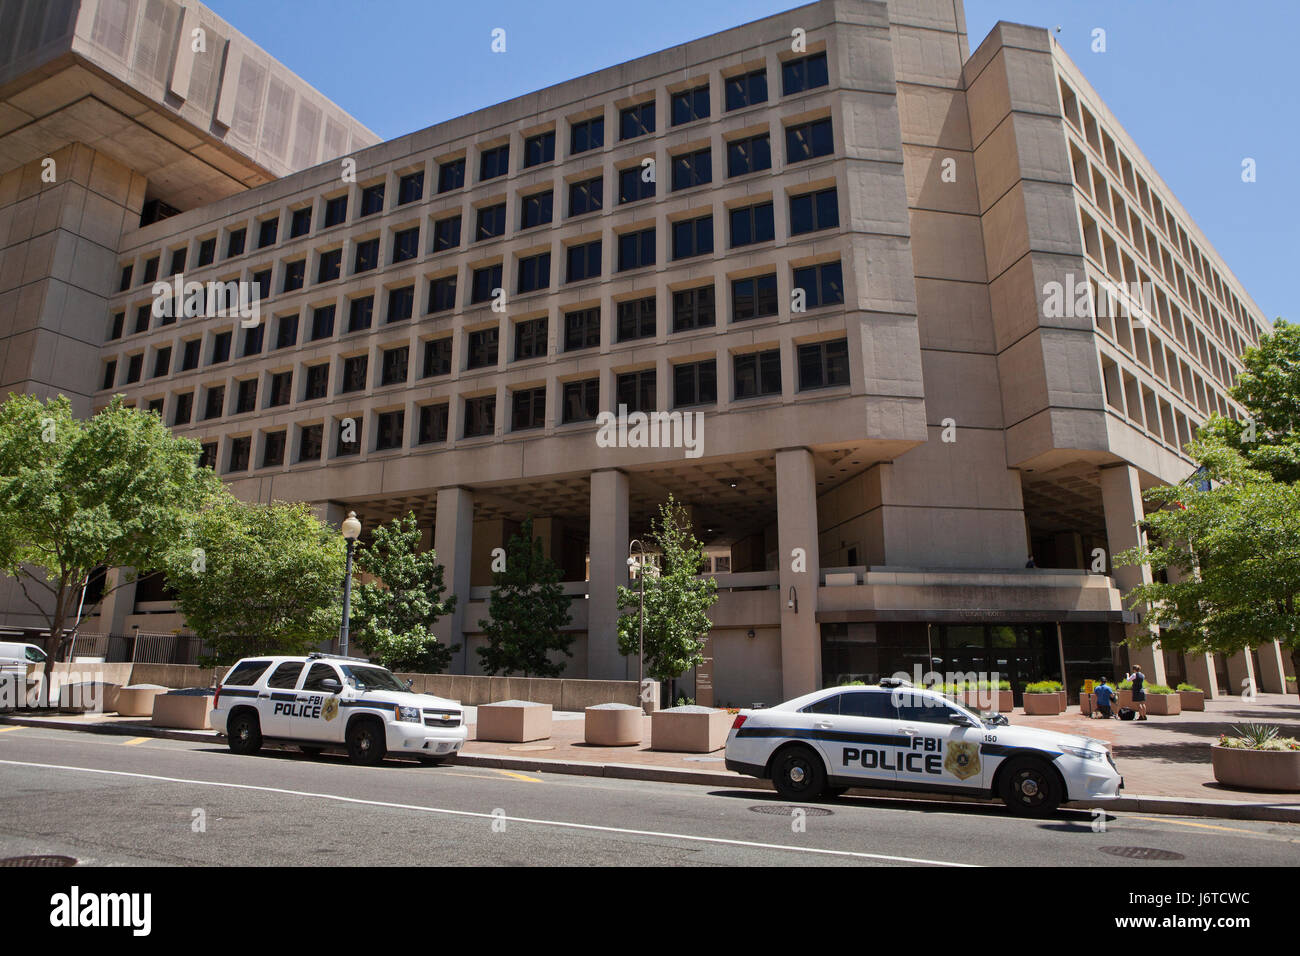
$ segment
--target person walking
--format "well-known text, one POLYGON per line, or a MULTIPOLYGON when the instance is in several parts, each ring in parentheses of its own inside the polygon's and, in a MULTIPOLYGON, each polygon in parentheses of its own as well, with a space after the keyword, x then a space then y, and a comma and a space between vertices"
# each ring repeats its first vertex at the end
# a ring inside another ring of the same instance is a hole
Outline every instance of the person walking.
POLYGON ((1108 685, 1108 678, 1103 677, 1094 691, 1098 713, 1104 718, 1109 718, 1113 717, 1112 706, 1116 696, 1114 690, 1108 685))
POLYGON ((1135 665, 1132 672, 1126 676, 1126 680, 1131 681, 1131 688, 1133 704, 1138 711, 1138 720, 1148 720, 1145 699, 1145 677, 1140 667, 1135 665))

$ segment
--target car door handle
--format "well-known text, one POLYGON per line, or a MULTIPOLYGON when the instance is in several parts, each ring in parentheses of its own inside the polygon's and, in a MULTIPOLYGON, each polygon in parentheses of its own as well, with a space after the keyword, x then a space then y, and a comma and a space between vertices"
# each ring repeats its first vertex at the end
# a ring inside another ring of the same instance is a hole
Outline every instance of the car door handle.
POLYGON ((266 693, 259 693, 259 699, 270 699, 270 695, 266 693))
POLYGON ((832 722, 825 720, 819 720, 814 723, 814 729, 826 730, 832 728, 832 722))
POLYGON ((908 727, 899 728, 901 733, 910 736, 915 736, 919 734, 919 732, 916 728, 908 727))

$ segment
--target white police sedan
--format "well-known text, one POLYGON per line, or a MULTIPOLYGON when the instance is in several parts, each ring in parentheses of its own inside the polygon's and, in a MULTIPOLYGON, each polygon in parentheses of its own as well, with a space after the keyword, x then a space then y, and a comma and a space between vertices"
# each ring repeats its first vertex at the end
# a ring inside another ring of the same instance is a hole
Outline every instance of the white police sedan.
POLYGON ((887 680, 876 686, 835 687, 814 692, 765 710, 741 710, 732 726, 726 745, 727 769, 774 782, 776 790, 788 800, 815 800, 826 795, 837 796, 852 787, 941 792, 999 798, 1015 812, 1031 815, 1049 814, 1062 802, 1118 796, 1123 783, 1106 744, 1095 739, 1006 724, 1005 717, 984 718, 937 693, 914 687, 905 681, 887 680))

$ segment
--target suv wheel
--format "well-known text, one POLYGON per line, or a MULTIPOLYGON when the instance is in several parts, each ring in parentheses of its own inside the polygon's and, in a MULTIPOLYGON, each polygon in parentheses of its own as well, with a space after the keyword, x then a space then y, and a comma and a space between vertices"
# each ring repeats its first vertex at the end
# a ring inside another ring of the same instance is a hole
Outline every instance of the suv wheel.
POLYGON ((1054 812, 1062 798, 1060 783, 1054 769, 1041 760, 1030 758, 1015 759, 1003 770, 1000 782, 1000 799, 1015 813, 1028 816, 1042 816, 1054 812))
POLYGON ((347 744, 349 756, 353 763, 361 765, 374 765, 382 760, 386 752, 386 744, 383 726, 379 721, 370 719, 361 719, 354 722, 349 728, 347 734, 347 744))
POLYGON ((249 711, 242 711, 229 718, 227 729, 228 745, 231 752, 248 755, 257 753, 262 747, 262 737, 258 715, 249 711))
POLYGON ((826 774, 820 757, 808 747, 796 745, 787 747, 777 753, 772 763, 772 778, 776 791, 786 799, 805 801, 817 800, 822 794, 826 784, 826 774))

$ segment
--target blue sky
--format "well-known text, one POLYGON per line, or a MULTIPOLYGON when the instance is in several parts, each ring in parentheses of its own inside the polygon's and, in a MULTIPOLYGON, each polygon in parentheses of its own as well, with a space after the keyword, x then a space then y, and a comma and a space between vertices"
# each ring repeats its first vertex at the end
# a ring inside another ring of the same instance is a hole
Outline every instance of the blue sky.
MULTIPOLYGON (((971 45, 976 47, 999 19, 1061 29, 1058 39, 1267 315, 1300 321, 1300 297, 1290 277, 1300 250, 1300 116, 1294 87, 1295 37, 1300 34, 1300 1, 1258 0, 1233 4, 1194 0, 964 0, 971 45), (1257 182, 1241 183, 1242 158, 1257 160, 1257 182), (1106 53, 1091 52, 1092 30, 1106 29, 1106 53)), ((506 99, 796 6, 794 0, 657 0, 649 4, 602 0, 206 0, 209 6, 381 136, 392 138, 506 99), (491 53, 490 33, 496 26, 506 29, 506 54, 491 53)))

